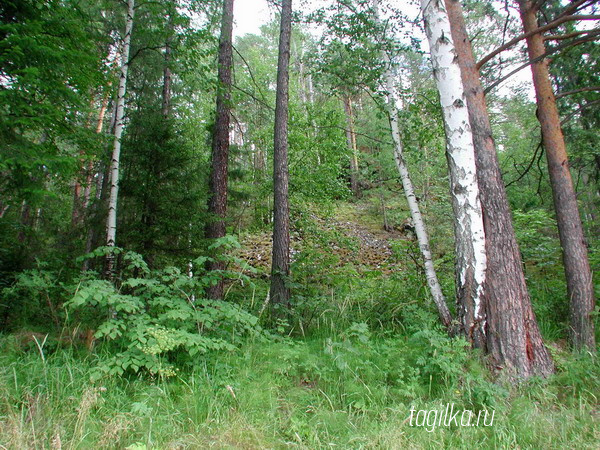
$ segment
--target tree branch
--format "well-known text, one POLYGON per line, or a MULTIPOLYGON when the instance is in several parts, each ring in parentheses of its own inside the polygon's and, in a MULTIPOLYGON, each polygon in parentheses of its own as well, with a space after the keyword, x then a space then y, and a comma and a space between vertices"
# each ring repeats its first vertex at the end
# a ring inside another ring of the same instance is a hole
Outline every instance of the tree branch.
MULTIPOLYGON (((541 193, 542 181, 544 177, 544 172, 542 169, 541 164, 541 160, 544 152, 542 151, 538 157, 536 165, 538 169, 540 175, 538 179, 537 194, 540 198, 540 199, 543 205, 544 202, 544 198, 541 193)), ((542 145, 542 149, 543 151, 543 147, 542 145)))
POLYGON ((275 108, 258 98, 253 94, 245 90, 234 84, 233 87, 243 93, 247 95, 263 106, 272 111, 275 111, 275 108))
POLYGON ((541 7, 547 0, 535 0, 530 8, 538 12, 541 7))
MULTIPOLYGON (((388 141, 384 141, 373 137, 364 133, 359 132, 355 130, 354 129, 354 133, 359 136, 365 137, 365 138, 378 143, 388 145, 393 145, 393 143, 388 141)), ((314 128, 321 129, 330 129, 332 128, 341 130, 345 132, 346 132, 350 131, 344 127, 337 125, 327 125, 323 126, 317 126, 314 128)))
POLYGON ((243 55, 238 51, 236 47, 232 45, 232 47, 238 55, 241 58, 245 65, 248 70, 249 74, 254 85, 255 86, 264 102, 266 103, 267 101, 257 82, 251 69, 249 64, 243 55))
POLYGON ((560 124, 563 125, 569 121, 579 113, 590 106, 600 103, 600 99, 592 101, 586 103, 563 119, 560 124))
POLYGON ((521 34, 505 44, 499 47, 481 59, 476 66, 479 71, 484 64, 485 64, 500 53, 509 49, 516 44, 525 39, 536 34, 542 33, 551 29, 555 28, 563 23, 571 21, 588 20, 600 20, 600 15, 567 15, 553 21, 546 25, 537 28, 529 32, 521 34))
POLYGON ((545 36, 543 40, 547 41, 556 40, 554 41, 569 39, 578 36, 593 33, 599 30, 598 29, 597 27, 596 29, 579 31, 565 34, 561 35, 553 35, 545 36))
POLYGON ((583 92, 596 91, 600 91, 600 86, 591 86, 587 87, 579 88, 577 89, 560 93, 555 96, 556 101, 557 100, 564 97, 575 94, 583 92))
MULTIPOLYGON (((531 160, 525 170, 521 173, 519 175, 516 179, 508 183, 507 183, 505 187, 507 188, 513 184, 519 182, 531 169, 536 160, 537 154, 541 149, 543 154, 543 149, 542 142, 540 142, 536 148, 536 149, 531 160)), ((516 166, 515 164, 515 168, 516 170, 516 166)))
POLYGON ((165 46, 162 45, 158 46, 152 46, 142 47, 138 49, 135 53, 129 60, 126 65, 130 65, 135 58, 140 55, 141 52, 148 50, 153 50, 155 51, 164 48, 164 47, 165 46))
POLYGON ((586 7, 591 5, 591 4, 595 3, 596 0, 576 0, 578 1, 573 1, 572 3, 565 7, 565 9, 555 18, 558 19, 564 16, 577 12, 586 7), (587 6, 586 3, 590 3, 587 6))
POLYGON ((508 0, 505 0, 504 8, 506 12, 506 17, 503 28, 502 39, 501 45, 504 45, 506 42, 506 35, 508 30, 508 26, 510 22, 511 16, 510 10, 509 9, 508 0))
POLYGON ((581 44, 587 42, 595 40, 598 35, 600 35, 600 30, 595 32, 587 37, 568 42, 560 45, 547 51, 542 55, 526 62, 512 71, 508 74, 493 83, 488 87, 484 91, 484 95, 488 93, 497 86, 513 75, 517 73, 524 68, 532 64, 540 61, 550 55, 558 52, 564 49, 581 44))

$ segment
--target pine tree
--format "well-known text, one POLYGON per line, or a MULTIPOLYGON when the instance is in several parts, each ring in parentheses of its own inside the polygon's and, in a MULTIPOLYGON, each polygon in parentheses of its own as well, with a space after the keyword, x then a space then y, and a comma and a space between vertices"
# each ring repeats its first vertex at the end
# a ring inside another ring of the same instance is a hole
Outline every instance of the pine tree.
MULTIPOLYGON (((526 38, 529 56, 532 61, 531 67, 538 108, 537 114, 541 127, 543 143, 547 159, 549 174, 563 255, 563 259, 570 305, 570 336, 572 345, 576 349, 588 348, 595 349, 595 338, 594 323, 592 314, 595 307, 595 295, 587 249, 576 196, 569 167, 569 161, 561 127, 561 123, 548 70, 549 60, 542 57, 546 53, 543 34, 533 33, 526 38)), ((536 3, 528 0, 519 0, 520 13, 523 26, 523 32, 527 34, 538 28, 536 3)))
POLYGON ((290 292, 287 285, 290 265, 289 202, 288 187, 289 183, 288 162, 288 126, 289 74, 292 4, 292 0, 283 0, 282 5, 278 60, 276 101, 274 135, 274 165, 273 172, 274 202, 273 241, 270 298, 272 305, 289 306, 290 292))
MULTIPOLYGON (((216 117, 212 140, 211 171, 209 183, 209 195, 208 212, 212 214, 206 227, 206 237, 211 240, 225 236, 225 221, 227 210, 228 169, 230 137, 229 132, 231 112, 232 58, 233 0, 224 0, 219 47, 218 68, 218 79, 216 117)), ((216 284, 210 287, 207 292, 208 298, 223 299, 223 281, 221 280, 216 284)), ((218 254, 213 259, 208 266, 208 270, 224 270, 224 264, 220 259, 218 254)))

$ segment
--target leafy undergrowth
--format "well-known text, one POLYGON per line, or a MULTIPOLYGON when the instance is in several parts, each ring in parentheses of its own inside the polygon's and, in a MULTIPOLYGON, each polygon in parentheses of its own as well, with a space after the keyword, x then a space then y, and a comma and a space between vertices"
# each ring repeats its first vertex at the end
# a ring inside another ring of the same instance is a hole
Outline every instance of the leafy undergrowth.
POLYGON ((0 445, 4 448, 163 448, 307 448, 393 448, 596 448, 599 436, 598 395, 600 384, 600 364, 596 356, 555 354, 560 371, 549 380, 533 380, 520 387, 495 385, 487 379, 487 373, 461 340, 451 340, 434 329, 397 336, 372 336, 366 324, 355 324, 328 338, 292 339, 281 337, 268 342, 247 342, 234 352, 199 355, 193 368, 187 369, 170 378, 129 376, 104 378, 93 383, 89 380, 100 360, 111 356, 100 349, 96 354, 78 353, 72 348, 48 352, 40 345, 23 351, 10 335, 0 338, 0 445), (453 403, 455 409, 495 411, 493 425, 476 427, 438 426, 432 431, 409 424, 410 409, 441 410, 453 403))

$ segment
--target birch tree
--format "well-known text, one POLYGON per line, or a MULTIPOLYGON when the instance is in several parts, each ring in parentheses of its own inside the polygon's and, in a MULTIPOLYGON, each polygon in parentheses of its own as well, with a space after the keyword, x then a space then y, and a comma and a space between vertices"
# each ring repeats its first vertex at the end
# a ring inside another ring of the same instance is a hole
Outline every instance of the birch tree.
MULTIPOLYGON (((403 155, 403 144, 399 127, 398 102, 396 92, 394 72, 390 58, 384 50, 382 54, 385 64, 384 76, 386 97, 386 106, 389 117, 394 147, 394 161, 398 171, 414 225, 420 251, 423 259, 428 286, 442 323, 448 330, 451 326, 452 319, 436 273, 431 253, 428 234, 424 219, 423 219, 408 168, 403 155)), ((375 20, 379 26, 380 21, 378 8, 379 0, 374 0, 375 20)))
POLYGON ((446 328, 450 328, 452 319, 436 273, 431 253, 427 229, 423 218, 420 209, 410 176, 409 171, 403 156, 403 146, 399 129, 399 121, 398 116, 397 101, 394 94, 395 90, 393 73, 389 67, 385 73, 387 105, 391 128, 392 136, 394 143, 394 156, 395 164, 399 173, 405 195, 414 224, 419 246, 424 263, 426 277, 430 292, 437 308, 440 319, 446 328))
MULTIPOLYGON (((119 184, 119 169, 121 145, 121 141, 124 125, 124 120, 125 98, 127 83, 127 77, 129 65, 129 57, 135 9, 135 0, 128 0, 127 7, 127 17, 121 55, 121 62, 118 91, 116 110, 116 118, 113 147, 110 169, 111 182, 110 183, 110 192, 108 205, 107 228, 106 245, 109 247, 114 247, 116 242, 117 222, 117 207, 119 184)), ((109 277, 112 277, 114 262, 114 255, 111 252, 107 257, 106 272, 109 277)))
POLYGON ((451 38, 450 24, 442 0, 421 0, 421 8, 430 49, 434 75, 440 97, 446 135, 446 154, 448 163, 453 211, 455 216, 454 221, 456 260, 456 279, 457 301, 459 308, 472 309, 472 316, 465 316, 469 322, 461 325, 466 329, 471 330, 478 329, 478 333, 485 334, 485 313, 483 301, 483 289, 485 280, 487 263, 483 219, 478 187, 473 142, 460 70, 451 38))
POLYGON ((349 93, 342 95, 343 104, 346 118, 346 137, 348 148, 350 152, 350 173, 351 189, 354 196, 357 197, 360 195, 358 175, 359 175, 358 162, 358 152, 355 128, 354 119, 354 114, 351 97, 349 93))

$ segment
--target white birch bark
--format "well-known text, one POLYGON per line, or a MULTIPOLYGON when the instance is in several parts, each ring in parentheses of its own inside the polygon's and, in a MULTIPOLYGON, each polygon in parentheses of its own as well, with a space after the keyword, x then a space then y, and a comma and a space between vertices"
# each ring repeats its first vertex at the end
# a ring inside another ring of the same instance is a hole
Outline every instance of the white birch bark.
POLYGON ((113 149, 110 168, 111 180, 107 222, 107 234, 106 245, 110 247, 115 247, 117 226, 116 220, 117 216, 117 210, 119 170, 121 143, 121 139, 123 131, 123 124, 127 76, 129 64, 129 55, 135 8, 135 0, 128 0, 128 5, 127 18, 121 58, 120 77, 118 91, 116 111, 116 118, 113 149))
MULTIPOLYGON (((457 273, 457 302, 472 302, 475 322, 483 320, 481 314, 482 298, 486 267, 485 237, 482 212, 476 175, 475 156, 471 130, 461 74, 451 35, 450 24, 443 0, 421 0, 421 7, 430 48, 432 64, 442 108, 446 134, 446 153, 449 167, 451 194, 455 218, 455 238, 457 273)), ((482 323, 480 329, 485 329, 482 323)))
POLYGON ((307 76, 307 83, 308 99, 308 103, 312 105, 313 103, 314 105, 314 89, 313 85, 312 76, 310 72, 309 72, 307 76))
MULTIPOLYGON (((430 292, 438 311, 442 323, 449 329, 452 319, 436 273, 431 253, 426 226, 421 213, 408 168, 403 157, 403 145, 399 128, 398 103, 394 81, 394 71, 389 57, 384 50, 382 53, 386 67, 384 75, 386 90, 386 106, 390 121, 392 138, 394 142, 394 158, 414 225, 416 234, 424 264, 426 277, 430 292)), ((374 0, 375 20, 379 22, 378 0, 374 0)))
POLYGON ((394 143, 394 158, 397 169, 399 173, 405 195, 411 215, 415 227, 415 231, 424 263, 426 278, 431 294, 443 324, 448 328, 451 323, 451 316, 437 276, 435 270, 431 253, 427 231, 414 190, 408 168, 403 157, 403 146, 399 129, 399 125, 397 103, 395 96, 394 79, 393 73, 386 54, 386 60, 388 66, 385 72, 387 107, 390 120, 392 136, 394 143))

